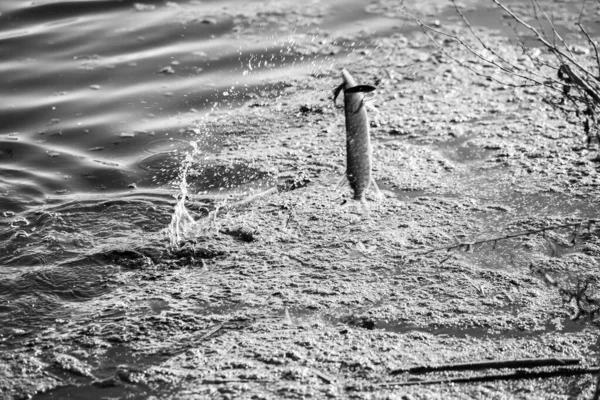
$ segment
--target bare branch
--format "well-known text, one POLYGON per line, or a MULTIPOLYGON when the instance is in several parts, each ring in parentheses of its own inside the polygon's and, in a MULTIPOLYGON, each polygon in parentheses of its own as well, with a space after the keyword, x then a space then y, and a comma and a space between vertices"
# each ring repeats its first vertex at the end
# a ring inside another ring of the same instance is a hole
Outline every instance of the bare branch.
MULTIPOLYGON (((551 27, 553 33, 553 37, 557 37, 569 53, 571 57, 575 58, 569 46, 558 32, 555 27, 553 22, 548 16, 544 10, 541 7, 538 0, 533 0, 546 19, 549 23, 551 27)), ((560 62, 565 62, 559 57, 558 57, 560 62)))
POLYGON ((584 80, 579 77, 567 64, 563 64, 559 70, 559 75, 561 70, 565 72, 568 76, 571 81, 566 83, 572 83, 575 87, 580 88, 594 100, 596 104, 600 104, 600 94, 597 93, 597 90, 595 90, 584 80))
MULTIPOLYGON (((499 237, 479 240, 467 243, 466 242, 462 242, 452 245, 428 249, 419 253, 421 255, 428 254, 439 251, 446 251, 459 250, 468 245, 472 246, 491 242, 495 243, 500 240, 504 240, 541 233, 545 235, 545 232, 559 229, 576 227, 581 225, 584 221, 579 221, 577 222, 558 225, 549 227, 509 234, 499 237)), ((600 220, 592 219, 585 221, 590 224, 597 224, 600 220)))
POLYGON ((583 0, 581 9, 579 15, 577 25, 580 25, 581 23, 581 19, 584 11, 585 5, 587 0, 583 0))
POLYGON ((421 374, 444 371, 472 371, 492 369, 527 368, 534 368, 552 366, 557 366, 576 365, 581 364, 582 359, 572 358, 527 358, 523 359, 493 360, 467 362, 463 363, 456 363, 437 365, 424 365, 412 367, 395 369, 390 372, 391 375, 399 375, 404 373, 417 374, 421 374))
POLYGON ((533 54, 532 50, 531 50, 524 45, 521 41, 518 41, 518 44, 522 52, 529 58, 531 62, 537 66, 540 71, 542 66, 543 67, 550 69, 554 71, 558 71, 558 68, 547 61, 543 61, 537 56, 533 54))
POLYGON ((480 36, 476 34, 470 23, 464 15, 454 0, 452 0, 453 5, 457 12, 472 34, 479 42, 483 47, 485 49, 500 59, 500 60, 509 65, 513 68, 519 70, 523 70, 524 68, 518 65, 512 63, 507 60, 498 53, 484 42, 480 37, 480 36))
POLYGON ((464 377, 450 377, 438 379, 406 381, 402 382, 388 382, 375 385, 381 387, 419 386, 443 384, 462 383, 489 382, 503 380, 538 379, 565 376, 572 376, 596 374, 600 371, 600 367, 591 367, 565 368, 543 371, 532 371, 518 370, 514 372, 484 375, 476 375, 464 377))
MULTIPOLYGON (((431 31, 444 36, 449 37, 458 42, 472 54, 481 60, 500 69, 507 74, 515 76, 535 83, 535 85, 527 85, 532 86, 538 85, 543 86, 545 82, 536 79, 531 76, 513 71, 499 64, 493 60, 489 60, 473 49, 460 38, 458 36, 438 30, 426 24, 417 18, 413 17, 422 28, 424 32, 441 51, 447 56, 478 75, 495 80, 494 78, 488 75, 479 72, 454 57, 444 50, 425 29, 426 28, 431 31)), ((551 78, 549 79, 559 84, 564 84, 551 78)), ((534 74, 529 71, 533 76, 543 77, 538 74, 534 74)), ((504 82, 496 81, 502 84, 507 84, 504 82)))
POLYGON ((496 4, 500 7, 506 12, 514 19, 528 29, 533 32, 538 40, 542 43, 560 59, 560 57, 564 57, 566 59, 579 69, 589 76, 596 78, 582 66, 572 57, 565 53, 556 46, 548 42, 545 38, 541 36, 537 29, 529 24, 509 9, 503 4, 498 0, 493 0, 495 4, 496 4))
POLYGON ((596 137, 600 143, 599 115, 600 101, 600 53, 596 44, 580 22, 576 23, 586 38, 589 46, 594 49, 596 67, 591 66, 587 61, 576 57, 572 48, 557 30, 553 19, 544 10, 540 4, 540 0, 530 0, 533 14, 540 29, 533 26, 503 4, 501 0, 493 0, 496 5, 511 17, 510 24, 516 32, 517 44, 513 44, 514 48, 521 48, 525 63, 521 63, 521 58, 515 60, 509 55, 490 45, 481 34, 477 33, 455 0, 451 0, 453 5, 466 27, 476 40, 467 40, 457 35, 431 27, 409 13, 404 11, 416 21, 433 44, 444 55, 475 74, 497 83, 513 87, 526 87, 541 86, 548 90, 558 94, 559 101, 555 101, 552 94, 543 94, 544 101, 552 107, 565 113, 567 120, 573 112, 583 125, 588 144, 596 137), (455 56, 435 39, 440 35, 456 42, 485 66, 493 66, 497 71, 483 71, 471 64, 472 60, 464 61, 455 56), (555 57, 556 61, 546 56, 535 53, 524 45, 520 39, 522 35, 519 25, 533 33, 534 39, 543 45, 551 56, 555 57), (552 31, 552 40, 543 28, 549 24, 552 31))
POLYGON ((539 26, 543 36, 545 38, 548 40, 548 37, 543 27, 543 25, 540 20, 537 10, 536 4, 535 4, 534 0, 530 0, 532 5, 532 10, 535 18, 539 26))
POLYGON ((598 77, 597 75, 595 79, 600 80, 600 57, 598 51, 598 49, 594 41, 593 41, 588 33, 582 25, 578 22, 577 24, 581 31, 583 32, 591 46, 592 46, 595 52, 595 57, 598 69, 598 77))

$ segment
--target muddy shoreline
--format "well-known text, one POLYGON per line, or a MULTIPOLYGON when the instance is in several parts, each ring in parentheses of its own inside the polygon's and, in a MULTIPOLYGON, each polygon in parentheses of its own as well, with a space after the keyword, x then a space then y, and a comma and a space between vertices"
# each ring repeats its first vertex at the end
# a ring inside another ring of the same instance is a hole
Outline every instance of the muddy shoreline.
MULTIPOLYGON (((533 235, 476 246, 470 251, 422 253, 428 249, 499 236, 514 232, 598 218, 596 203, 600 192, 596 149, 587 148, 579 126, 571 123, 541 102, 539 93, 500 85, 465 71, 434 49, 424 35, 416 30, 408 33, 394 32, 363 40, 364 49, 350 52, 306 40, 304 51, 313 54, 337 54, 332 68, 272 82, 274 90, 261 93, 238 110, 213 112, 204 120, 198 140, 216 141, 210 132, 218 132, 221 149, 198 164, 189 181, 191 191, 207 189, 201 178, 206 164, 218 167, 245 166, 233 185, 239 192, 262 182, 262 190, 278 184, 279 192, 234 209, 222 211, 203 234, 176 251, 167 250, 167 236, 155 236, 162 249, 130 245, 104 253, 104 260, 119 272, 105 278, 106 294, 70 306, 69 318, 51 321, 41 333, 17 329, 0 343, 0 392, 3 398, 222 398, 368 398, 429 399, 433 398, 560 399, 590 398, 595 380, 593 375, 398 387, 394 383, 414 380, 475 376, 481 372, 434 372, 424 375, 390 374, 399 368, 490 360, 573 357, 582 360, 582 366, 597 366, 597 327, 584 320, 573 321, 574 305, 565 303, 558 290, 539 277, 540 270, 569 286, 596 274, 600 245, 597 226, 581 234, 572 245, 572 229, 549 230, 547 235, 533 235), (339 206, 351 194, 346 186, 336 186, 345 170, 343 114, 331 101, 332 89, 340 83, 339 70, 345 65, 362 84, 380 80, 373 103, 380 113, 371 113, 375 177, 386 196, 382 202, 368 195, 372 221, 366 221, 357 205, 339 206)), ((199 221, 219 202, 214 195, 192 195, 187 206, 199 221)), ((447 49, 464 58, 471 57, 458 46, 447 42, 447 49)), ((392 13, 384 0, 371 12, 392 13)), ((157 207, 160 215, 170 216, 171 204, 157 207)))

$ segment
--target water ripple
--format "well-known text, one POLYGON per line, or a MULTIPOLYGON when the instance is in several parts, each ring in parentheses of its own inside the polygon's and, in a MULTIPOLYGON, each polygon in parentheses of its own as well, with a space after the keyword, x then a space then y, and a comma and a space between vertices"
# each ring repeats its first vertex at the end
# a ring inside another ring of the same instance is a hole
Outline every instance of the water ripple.
MULTIPOLYGON (((0 4, 0 73, 4 79, 0 98, 0 249, 0 326, 25 327, 46 321, 68 311, 68 305, 102 295, 111 289, 111 281, 124 267, 119 260, 104 255, 146 246, 162 250, 168 242, 163 230, 168 225, 175 202, 175 187, 183 158, 190 149, 190 141, 202 138, 200 148, 203 154, 217 154, 225 135, 233 133, 227 115, 200 129, 203 120, 216 111, 236 109, 259 96, 273 98, 283 95, 290 77, 303 76, 333 61, 329 46, 316 46, 322 23, 327 25, 322 36, 331 42, 332 36, 358 33, 367 24, 381 17, 366 13, 362 2, 346 0, 334 5, 312 0, 302 3, 289 0, 269 1, 214 0, 169 2, 154 0, 3 0, 0 4)), ((214 158, 198 160, 190 174, 190 190, 195 193, 240 190, 271 184, 273 177, 256 166, 214 158)), ((377 22, 383 30, 395 24, 391 18, 377 22)))

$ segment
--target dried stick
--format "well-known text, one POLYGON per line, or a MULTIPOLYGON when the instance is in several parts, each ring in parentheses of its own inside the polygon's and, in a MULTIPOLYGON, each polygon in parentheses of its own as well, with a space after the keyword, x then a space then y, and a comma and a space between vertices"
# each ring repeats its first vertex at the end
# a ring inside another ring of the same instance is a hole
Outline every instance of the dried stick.
POLYGON ((512 380, 533 379, 557 377, 564 376, 572 376, 594 374, 600 372, 600 367, 590 367, 588 368, 562 368, 551 371, 516 371, 512 373, 501 374, 478 375, 470 377, 461 377, 416 381, 383 383, 375 386, 381 387, 406 386, 428 385, 454 383, 467 383, 486 382, 502 380, 512 380))
POLYGON ((270 380, 266 380, 258 379, 260 380, 238 379, 203 379, 201 384, 218 384, 239 383, 269 383, 274 382, 270 380))
POLYGON ((324 382, 328 384, 334 383, 336 380, 336 378, 329 375, 325 373, 320 370, 315 368, 311 368, 314 374, 324 382))
POLYGON ((228 209, 237 207, 245 205, 258 199, 278 192, 277 186, 272 188, 267 190, 253 195, 251 195, 244 199, 234 203, 224 205, 221 209, 228 209))
POLYGON ((593 320, 600 310, 597 299, 591 298, 586 294, 590 284, 593 283, 591 278, 589 277, 584 280, 578 280, 576 289, 567 288, 562 285, 542 270, 534 268, 532 263, 529 268, 534 272, 538 273, 547 284, 556 288, 566 301, 567 304, 574 300, 577 307, 577 314, 570 319, 577 320, 582 317, 588 316, 593 320))
MULTIPOLYGON (((446 250, 448 251, 465 248, 465 251, 470 251, 476 245, 519 237, 523 236, 527 236, 539 233, 545 233, 546 231, 572 227, 578 227, 582 225, 582 221, 578 222, 552 226, 550 227, 516 233, 488 239, 484 239, 472 242, 462 242, 454 245, 439 247, 430 249, 418 254, 423 255, 438 251, 446 250)), ((587 222, 589 226, 598 222, 598 220, 590 219, 587 222)))
POLYGON ((529 359, 502 360, 494 361, 480 361, 464 363, 438 365, 436 366, 421 366, 392 370, 391 375, 396 375, 404 373, 420 374, 425 373, 444 371, 480 370, 487 369, 520 368, 532 368, 548 366, 556 366, 575 365, 580 363, 581 359, 571 358, 533 358, 529 359))
POLYGON ((225 327, 225 326, 228 321, 221 323, 214 326, 205 332, 200 335, 196 335, 195 337, 191 339, 189 343, 177 350, 172 351, 170 354, 171 357, 174 357, 183 353, 184 353, 194 346, 198 345, 203 341, 207 339, 211 336, 215 334, 225 327))

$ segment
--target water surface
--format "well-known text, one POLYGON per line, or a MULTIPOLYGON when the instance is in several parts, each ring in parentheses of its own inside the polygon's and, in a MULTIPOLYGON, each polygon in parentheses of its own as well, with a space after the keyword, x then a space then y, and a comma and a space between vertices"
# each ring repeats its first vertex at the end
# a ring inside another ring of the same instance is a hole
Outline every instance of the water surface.
MULTIPOLYGON (((0 4, 0 179, 0 340, 12 340, 77 310, 77 303, 109 292, 125 269, 113 262, 115 251, 149 249, 160 252, 169 245, 164 230, 168 225, 178 195, 180 167, 193 142, 198 143, 198 157, 218 155, 224 138, 218 126, 204 124, 212 112, 227 110, 243 113, 248 102, 282 97, 286 79, 332 68, 336 60, 346 52, 360 51, 360 40, 344 41, 346 36, 370 38, 393 30, 408 32, 416 28, 391 15, 367 12, 365 3, 359 0, 317 1, 276 1, 210 0, 197 1, 69 0, 3 0, 0 4), (336 48, 330 51, 327 46, 335 42, 336 48)), ((245 190, 269 178, 242 165, 207 165, 191 184, 193 192, 219 193, 225 190, 245 190)), ((323 96, 328 96, 331 88, 323 88, 323 96)))
MULTIPOLYGON (((77 309, 77 303, 107 293, 125 270, 114 262, 114 251, 149 249, 164 251, 169 243, 164 231, 169 224, 179 190, 179 178, 182 162, 192 148, 191 142, 197 143, 196 160, 201 163, 204 156, 218 156, 223 140, 219 126, 204 124, 211 111, 242 110, 248 102, 279 97, 288 77, 307 75, 322 68, 331 68, 336 55, 312 51, 308 48, 315 39, 322 47, 335 40, 330 33, 320 34, 323 25, 336 36, 358 32, 367 25, 387 30, 398 21, 366 12, 361 1, 335 1, 330 4, 235 0, 217 1, 48 0, 30 1, 5 0, 0 3, 0 72, 2 79, 0 101, 0 338, 11 341, 77 309)), ((220 193, 224 190, 246 191, 268 178, 244 165, 206 164, 190 184, 192 192, 220 193)), ((347 43, 348 52, 358 44, 347 43)))

